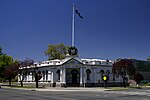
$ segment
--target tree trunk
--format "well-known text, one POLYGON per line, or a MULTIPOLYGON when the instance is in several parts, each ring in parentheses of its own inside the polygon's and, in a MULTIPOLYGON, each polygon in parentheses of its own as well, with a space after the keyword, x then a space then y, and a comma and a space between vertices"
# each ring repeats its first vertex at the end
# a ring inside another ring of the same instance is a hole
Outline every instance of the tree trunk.
POLYGON ((11 79, 9 79, 9 86, 11 86, 11 79))
POLYGON ((126 89, 126 81, 125 83, 126 79, 124 77, 123 80, 123 85, 126 89))
POLYGON ((21 87, 23 87, 23 81, 20 81, 21 87))
POLYGON ((35 73, 35 76, 36 88, 38 88, 38 75, 39 74, 35 73))
POLYGON ((21 87, 23 87, 23 82, 24 78, 23 76, 21 80, 21 75, 19 75, 20 83, 21 87))
POLYGON ((36 80, 36 88, 38 88, 38 80, 36 80))

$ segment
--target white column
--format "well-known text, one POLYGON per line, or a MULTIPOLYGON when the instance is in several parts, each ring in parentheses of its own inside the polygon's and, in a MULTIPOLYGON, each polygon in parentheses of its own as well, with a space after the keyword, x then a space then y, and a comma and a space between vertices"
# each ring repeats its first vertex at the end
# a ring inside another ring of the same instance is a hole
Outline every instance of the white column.
POLYGON ((80 71, 80 85, 82 85, 83 81, 83 68, 81 66, 80 71))
POLYGON ((27 80, 26 80, 28 83, 29 79, 29 73, 27 73, 27 80))
POLYGON ((92 80, 93 82, 91 83, 95 83, 95 71, 93 67, 92 72, 93 79, 92 80))
POLYGON ((49 70, 48 73, 48 81, 52 81, 52 75, 51 77, 52 74, 49 70))
POLYGON ((60 72, 60 83, 64 82, 63 81, 63 69, 61 69, 60 72))
POLYGON ((52 70, 51 75, 51 81, 53 84, 54 80, 54 72, 52 70))
POLYGON ((32 79, 32 73, 30 71, 29 76, 29 80, 31 83, 32 79))
POLYGON ((18 83, 19 83, 22 78, 22 75, 20 74, 18 74, 18 83), (21 76, 21 79, 20 78, 21 76))
POLYGON ((87 75, 85 67, 83 70, 83 85, 85 88, 85 83, 87 83, 87 75))
POLYGON ((94 68, 94 83, 96 83, 96 72, 94 68))
POLYGON ((45 72, 45 76, 44 74, 45 80, 44 79, 45 83, 47 81, 46 78, 46 69, 45 72))
POLYGON ((62 74, 63 80, 64 85, 66 82, 66 68, 63 68, 63 76, 62 74))

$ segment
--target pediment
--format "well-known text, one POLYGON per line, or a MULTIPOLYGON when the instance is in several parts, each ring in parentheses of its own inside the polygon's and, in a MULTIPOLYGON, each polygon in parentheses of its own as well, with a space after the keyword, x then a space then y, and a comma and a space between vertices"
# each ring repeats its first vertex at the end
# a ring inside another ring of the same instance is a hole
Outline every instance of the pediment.
POLYGON ((83 64, 81 62, 73 58, 69 60, 64 63, 65 64, 69 64, 76 65, 83 64))

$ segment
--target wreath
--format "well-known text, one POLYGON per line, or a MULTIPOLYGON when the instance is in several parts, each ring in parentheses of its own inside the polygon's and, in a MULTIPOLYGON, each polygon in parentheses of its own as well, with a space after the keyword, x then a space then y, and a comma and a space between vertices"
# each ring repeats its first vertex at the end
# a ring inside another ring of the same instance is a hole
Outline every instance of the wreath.
POLYGON ((77 55, 78 51, 76 47, 75 46, 71 46, 68 50, 69 55, 77 55))

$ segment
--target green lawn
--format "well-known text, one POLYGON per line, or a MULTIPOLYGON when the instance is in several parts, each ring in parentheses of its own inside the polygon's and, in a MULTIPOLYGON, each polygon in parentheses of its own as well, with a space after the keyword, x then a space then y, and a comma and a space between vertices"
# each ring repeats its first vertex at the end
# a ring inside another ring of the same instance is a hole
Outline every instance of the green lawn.
POLYGON ((22 86, 24 87, 18 86, 9 86, 7 87, 18 88, 28 88, 26 89, 36 88, 33 86, 22 86))
POLYGON ((130 88, 126 87, 127 88, 121 87, 107 87, 106 90, 110 91, 108 90, 113 91, 124 90, 128 90, 130 88))

